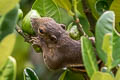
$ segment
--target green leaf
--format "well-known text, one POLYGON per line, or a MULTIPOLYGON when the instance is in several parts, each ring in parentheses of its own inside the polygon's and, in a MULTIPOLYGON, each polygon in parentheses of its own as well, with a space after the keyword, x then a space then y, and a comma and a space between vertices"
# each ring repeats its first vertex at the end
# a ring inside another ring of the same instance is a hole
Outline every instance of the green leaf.
POLYGON ((21 21, 23 17, 23 11, 20 9, 18 9, 18 21, 21 21))
POLYGON ((83 29, 88 36, 93 36, 93 35, 90 31, 90 25, 86 16, 83 10, 82 1, 83 0, 78 0, 77 3, 77 8, 78 12, 77 10, 78 17, 80 21, 80 25, 81 24, 83 29))
POLYGON ((120 44, 119 46, 120 42, 120 34, 118 33, 117 32, 114 28, 113 32, 112 36, 113 34, 112 45, 113 51, 112 49, 113 62, 112 66, 114 67, 118 65, 119 63, 120 65, 120 53, 119 55, 120 51, 120 44))
POLYGON ((33 9, 37 10, 40 15, 40 16, 45 17, 51 17, 55 19, 56 21, 60 23, 61 21, 61 17, 60 12, 58 8, 55 3, 51 0, 36 0, 33 5, 32 8, 33 9))
POLYGON ((116 29, 120 32, 120 0, 114 0, 111 5, 110 7, 110 11, 111 10, 115 12, 115 25, 116 29))
POLYGON ((89 8, 90 8, 93 15, 97 20, 99 18, 99 16, 95 8, 95 4, 97 0, 86 0, 87 4, 88 2, 89 8))
POLYGON ((103 49, 106 54, 107 52, 107 63, 106 64, 109 68, 109 69, 114 67, 118 65, 119 63, 120 65, 120 53, 119 55, 120 49, 119 50, 120 46, 119 43, 120 45, 120 34, 116 31, 114 26, 113 25, 114 28, 111 35, 111 33, 109 33, 105 35, 106 37, 107 38, 108 36, 108 39, 106 39, 106 42, 105 40, 104 42, 105 38, 104 36, 103 44, 104 49, 103 49), (111 66, 111 64, 112 64, 112 65, 111 66))
POLYGON ((64 80, 65 76, 66 76, 67 70, 63 72, 59 78, 59 80, 64 80))
POLYGON ((82 55, 84 64, 87 71, 89 77, 92 77, 93 74, 98 71, 98 67, 96 57, 96 53, 95 55, 94 50, 91 43, 89 39, 83 36, 81 37, 81 41, 82 55))
POLYGON ((114 79, 109 73, 97 72, 95 73, 94 73, 91 79, 92 80, 114 80, 114 79))
POLYGON ((71 22, 67 27, 67 29, 65 29, 69 32, 73 25, 73 22, 71 22))
POLYGON ((38 12, 37 11, 32 9, 32 10, 29 11, 25 16, 22 22, 22 29, 24 33, 26 33, 30 35, 34 35, 35 33, 33 30, 31 23, 31 18, 41 18, 38 12))
POLYGON ((19 6, 15 6, 17 7, 15 8, 5 15, 0 18, 1 19, 2 18, 1 22, 0 23, 1 23, 0 28, 0 41, 7 35, 13 32, 17 22, 18 14, 18 10, 19 6))
POLYGON ((119 68, 116 74, 115 79, 116 80, 120 80, 120 68, 119 68))
POLYGON ((102 14, 100 18, 98 20, 96 26, 96 30, 95 34, 96 40, 96 47, 98 54, 98 56, 102 59, 104 63, 106 63, 107 57, 107 56, 103 50, 102 51, 102 46, 104 35, 107 33, 112 33, 113 28, 115 21, 115 17, 114 12, 110 11, 106 11, 106 12, 102 14))
POLYGON ((14 8, 19 1, 20 0, 0 0, 0 15, 3 15, 7 13, 14 8))
POLYGON ((111 33, 106 33, 108 34, 105 34, 103 41, 103 43, 102 47, 103 51, 107 54, 107 60, 106 65, 110 70, 112 67, 112 60, 113 62, 112 53, 112 34, 111 33))
POLYGON ((103 41, 102 49, 103 49, 105 53, 110 54, 112 54, 112 42, 111 44, 112 38, 112 34, 110 33, 106 33, 108 34, 105 34, 103 41))
POLYGON ((6 59, 8 59, 6 63, 2 69, 0 69, 0 80, 16 80, 16 62, 14 58, 10 56, 8 56, 10 57, 6 59))
POLYGON ((56 4, 62 8, 64 8, 68 13, 69 14, 72 16, 75 14, 71 11, 72 7, 72 6, 69 0, 53 0, 56 4))
POLYGON ((83 15, 78 11, 77 10, 77 15, 80 21, 80 25, 81 24, 83 29, 88 36, 92 36, 92 33, 90 31, 90 25, 86 17, 83 16, 85 15, 83 15))
POLYGON ((104 0, 108 2, 106 3, 109 5, 109 9, 111 5, 113 1, 113 0, 104 0))
POLYGON ((82 16, 86 18, 86 16, 83 9, 82 0, 78 0, 77 3, 77 9, 81 14, 82 16))
POLYGON ((60 80, 85 80, 82 74, 80 73, 74 72, 67 70, 64 72, 63 72, 59 79, 60 80))
POLYGON ((26 68, 25 70, 24 68, 24 80, 39 80, 38 77, 34 71, 30 68, 26 68))
POLYGON ((66 25, 67 26, 73 21, 73 17, 67 14, 69 13, 65 12, 67 11, 62 8, 58 8, 60 9, 61 17, 61 23, 66 25))
POLYGON ((100 15, 109 9, 109 7, 106 0, 98 0, 95 5, 96 10, 100 15))
POLYGON ((11 34, 9 35, 2 40, 0 44, 0 70, 4 65, 7 60, 8 60, 8 56, 10 56, 14 47, 15 42, 16 38, 16 35, 15 34, 11 34))
POLYGON ((29 63, 28 61, 26 65, 26 60, 27 62, 30 54, 28 54, 29 52, 30 46, 31 45, 26 42, 24 42, 24 38, 20 35, 17 35, 16 38, 16 42, 14 48, 13 52, 12 50, 12 55, 16 60, 17 64, 18 62, 17 67, 17 75, 21 75, 19 77, 18 76, 16 80, 24 80, 23 75, 23 70, 25 67, 26 66, 30 65, 29 64, 29 63))

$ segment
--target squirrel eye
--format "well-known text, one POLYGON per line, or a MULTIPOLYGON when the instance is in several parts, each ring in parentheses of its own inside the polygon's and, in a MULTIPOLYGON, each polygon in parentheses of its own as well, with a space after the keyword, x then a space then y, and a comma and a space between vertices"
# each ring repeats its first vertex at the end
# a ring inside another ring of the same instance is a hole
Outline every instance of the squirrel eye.
POLYGON ((41 29, 39 29, 39 33, 43 34, 45 32, 41 29))

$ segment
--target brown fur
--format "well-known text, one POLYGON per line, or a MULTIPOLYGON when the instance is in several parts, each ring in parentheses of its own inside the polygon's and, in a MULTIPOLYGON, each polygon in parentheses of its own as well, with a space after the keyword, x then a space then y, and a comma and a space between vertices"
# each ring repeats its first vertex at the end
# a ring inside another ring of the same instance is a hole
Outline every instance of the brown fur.
POLYGON ((44 17, 42 18, 32 18, 31 21, 33 28, 36 34, 37 40, 35 44, 41 47, 43 51, 43 54, 44 60, 47 65, 50 69, 57 69, 65 67, 70 67, 79 66, 83 66, 81 65, 82 63, 81 46, 80 41, 77 41, 70 38, 68 33, 63 29, 64 25, 59 24, 55 22, 52 18, 44 17), (41 33, 42 31, 42 35, 41 33))

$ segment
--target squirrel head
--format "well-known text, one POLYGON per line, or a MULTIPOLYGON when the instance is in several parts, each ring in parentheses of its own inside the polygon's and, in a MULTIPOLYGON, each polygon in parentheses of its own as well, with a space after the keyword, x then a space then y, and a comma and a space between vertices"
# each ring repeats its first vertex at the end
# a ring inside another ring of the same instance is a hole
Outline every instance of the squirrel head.
POLYGON ((43 17, 41 18, 31 18, 31 22, 34 32, 35 30, 36 35, 37 35, 45 40, 45 42, 50 43, 56 43, 59 38, 60 38, 62 34, 66 33, 65 30, 65 25, 56 23, 56 21, 51 18, 47 17, 43 17))

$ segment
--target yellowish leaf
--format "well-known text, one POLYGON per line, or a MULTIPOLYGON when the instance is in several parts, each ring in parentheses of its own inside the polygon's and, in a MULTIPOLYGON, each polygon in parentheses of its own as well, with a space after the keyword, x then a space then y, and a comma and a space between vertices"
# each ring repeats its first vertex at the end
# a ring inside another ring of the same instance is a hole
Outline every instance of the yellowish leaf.
POLYGON ((3 39, 0 44, 0 68, 4 66, 5 62, 8 60, 8 56, 10 56, 14 47, 14 45, 16 40, 16 36, 13 32, 12 34, 10 34, 3 39))

